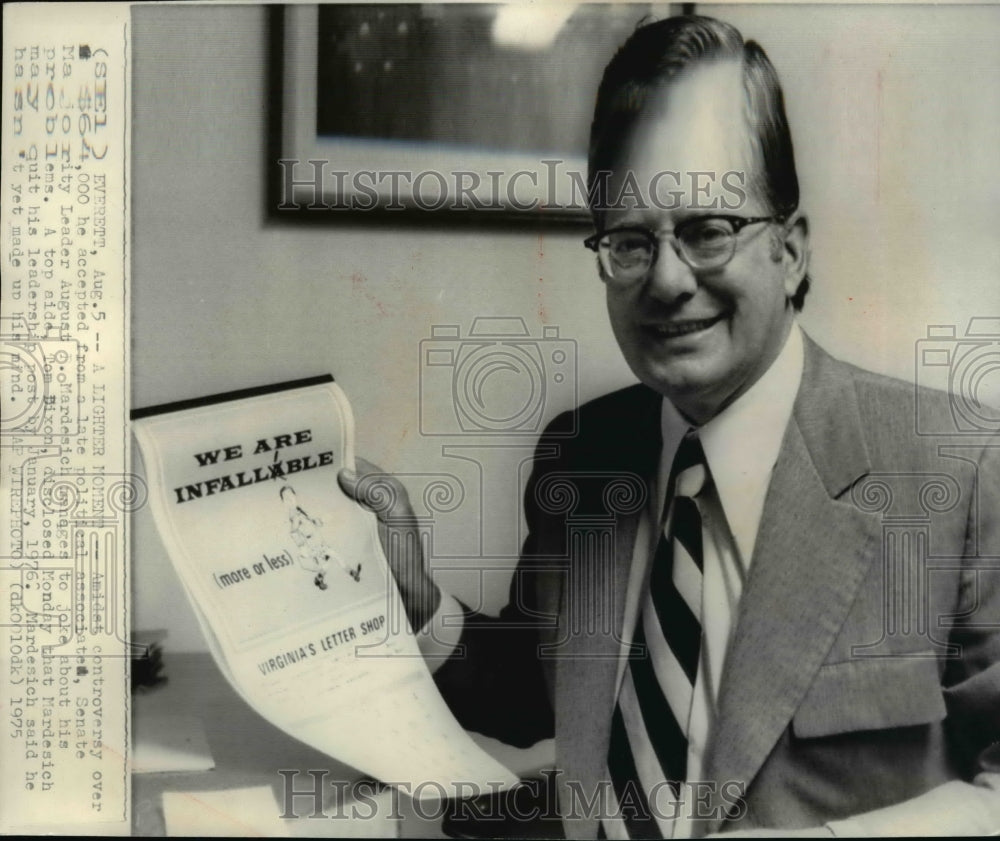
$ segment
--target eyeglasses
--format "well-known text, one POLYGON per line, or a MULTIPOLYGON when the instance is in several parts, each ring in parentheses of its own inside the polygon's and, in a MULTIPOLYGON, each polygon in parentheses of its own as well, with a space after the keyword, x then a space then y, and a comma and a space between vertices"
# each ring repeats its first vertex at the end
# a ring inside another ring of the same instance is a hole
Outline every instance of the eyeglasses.
POLYGON ((748 217, 714 215, 696 217, 677 224, 670 234, 663 236, 641 226, 625 226, 595 234, 584 241, 584 245, 598 254, 605 277, 620 283, 629 283, 646 275, 656 263, 661 240, 666 239, 683 262, 694 270, 717 269, 727 264, 735 254, 739 232, 746 226, 762 222, 783 222, 782 216, 748 217))

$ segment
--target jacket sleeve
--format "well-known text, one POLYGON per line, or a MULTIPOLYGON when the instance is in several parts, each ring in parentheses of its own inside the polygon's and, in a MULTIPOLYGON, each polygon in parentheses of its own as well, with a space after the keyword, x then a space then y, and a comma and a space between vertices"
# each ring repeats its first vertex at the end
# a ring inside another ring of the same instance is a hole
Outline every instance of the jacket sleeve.
POLYGON ((465 609, 463 630, 455 650, 433 675, 439 689, 462 726, 518 747, 527 747, 554 734, 551 676, 538 650, 548 634, 554 633, 562 578, 557 559, 560 541, 555 536, 565 527, 541 510, 534 499, 539 480, 563 461, 544 455, 559 449, 551 444, 551 437, 572 422, 568 413, 556 418, 543 435, 536 450, 532 472, 526 487, 524 501, 528 532, 510 587, 507 603, 497 618, 465 609))
POLYGON ((1000 828, 1000 440, 992 441, 977 465, 976 492, 972 494, 963 561, 960 610, 950 635, 960 652, 946 668, 943 692, 948 711, 946 725, 954 759, 961 777, 905 802, 829 824, 828 828, 837 836, 960 835, 996 834, 1000 828))

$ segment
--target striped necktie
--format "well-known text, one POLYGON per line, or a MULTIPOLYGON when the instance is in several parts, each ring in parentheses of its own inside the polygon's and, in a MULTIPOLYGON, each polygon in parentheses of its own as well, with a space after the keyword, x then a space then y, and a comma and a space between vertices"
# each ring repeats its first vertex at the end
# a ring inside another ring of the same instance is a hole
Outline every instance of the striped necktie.
POLYGON ((682 441, 672 465, 664 504, 665 514, 633 640, 633 652, 626 667, 612 722, 607 766, 618 809, 602 826, 602 838, 659 838, 672 836, 674 812, 687 771, 688 725, 701 648, 702 564, 702 520, 695 498, 705 487, 707 472, 703 450, 696 434, 689 431, 682 441))

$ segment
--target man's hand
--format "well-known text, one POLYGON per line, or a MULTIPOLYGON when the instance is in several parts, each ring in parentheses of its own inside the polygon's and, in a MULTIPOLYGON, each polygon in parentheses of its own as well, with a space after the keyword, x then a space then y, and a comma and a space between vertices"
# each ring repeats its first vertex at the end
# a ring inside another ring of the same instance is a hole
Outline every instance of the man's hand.
POLYGON ((386 557, 397 584, 411 626, 417 632, 432 618, 440 602, 440 591, 428 573, 419 535, 416 518, 404 487, 397 479, 366 460, 357 458, 357 474, 344 469, 338 472, 338 483, 346 495, 377 515, 379 534, 386 557))

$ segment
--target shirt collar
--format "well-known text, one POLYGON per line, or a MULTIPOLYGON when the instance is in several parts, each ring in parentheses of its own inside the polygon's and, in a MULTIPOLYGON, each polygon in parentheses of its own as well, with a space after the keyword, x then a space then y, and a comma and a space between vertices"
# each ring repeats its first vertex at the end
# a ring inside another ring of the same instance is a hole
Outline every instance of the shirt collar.
MULTIPOLYGON (((784 346, 771 366, 752 387, 718 415, 699 428, 698 432, 723 510, 744 564, 749 565, 772 472, 801 382, 804 362, 803 339, 797 323, 793 322, 784 346)), ((665 480, 680 440, 689 425, 668 400, 664 399, 661 414, 663 445, 660 468, 660 504, 665 493, 665 480)))

